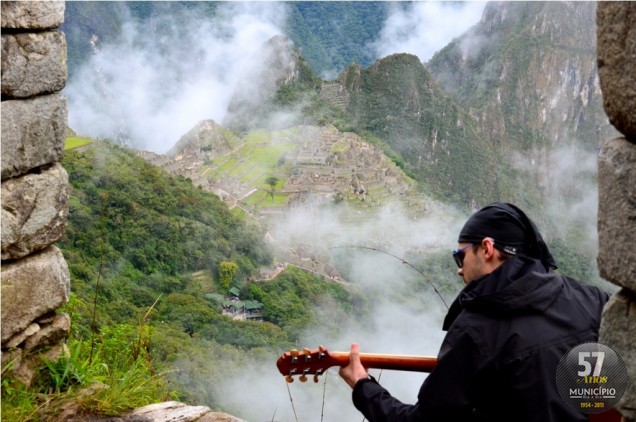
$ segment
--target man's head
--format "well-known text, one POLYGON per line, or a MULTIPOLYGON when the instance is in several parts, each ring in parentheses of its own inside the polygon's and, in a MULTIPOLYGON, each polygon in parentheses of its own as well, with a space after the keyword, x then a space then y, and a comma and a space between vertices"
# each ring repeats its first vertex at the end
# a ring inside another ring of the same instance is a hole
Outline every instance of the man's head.
MULTIPOLYGON (((458 274, 463 277, 466 283, 492 272, 512 256, 523 255, 540 260, 546 268, 558 268, 548 248, 535 225, 519 208, 511 204, 497 202, 484 207, 472 215, 465 224, 458 237, 459 248, 454 255, 458 258, 463 258, 463 266, 459 269, 458 274)), ((462 262, 458 259, 458 265, 462 262)))

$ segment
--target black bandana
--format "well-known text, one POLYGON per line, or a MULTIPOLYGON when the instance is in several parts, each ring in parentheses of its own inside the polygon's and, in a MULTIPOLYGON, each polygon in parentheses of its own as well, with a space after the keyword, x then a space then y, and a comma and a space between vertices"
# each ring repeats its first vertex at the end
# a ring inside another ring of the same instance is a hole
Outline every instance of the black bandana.
POLYGON ((542 262, 545 267, 556 269, 557 265, 540 233, 532 221, 528 218, 524 212, 514 205, 507 203, 496 202, 485 207, 473 214, 465 224, 460 233, 458 242, 480 243, 486 236, 494 239, 495 248, 512 255, 520 254, 537 259, 542 262))

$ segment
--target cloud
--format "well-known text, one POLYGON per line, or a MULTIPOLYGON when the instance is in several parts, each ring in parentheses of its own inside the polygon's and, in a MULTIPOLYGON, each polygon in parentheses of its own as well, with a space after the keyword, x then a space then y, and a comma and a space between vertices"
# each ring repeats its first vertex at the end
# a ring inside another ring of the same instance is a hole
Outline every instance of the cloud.
POLYGON ((543 211, 537 220, 544 219, 543 224, 547 227, 543 231, 549 245, 550 239, 559 238, 563 239, 567 242, 576 242, 578 250, 590 256, 596 256, 597 252, 598 235, 597 230, 598 189, 596 177, 597 173, 597 158, 596 153, 585 150, 577 146, 575 142, 563 142, 568 145, 553 148, 546 154, 529 154, 514 153, 511 157, 511 163, 516 169, 535 177, 543 196, 543 211))
POLYGON ((278 34, 285 21, 286 11, 283 3, 238 3, 220 3, 214 18, 185 13, 179 15, 163 14, 143 23, 129 18, 123 27, 123 34, 117 43, 96 41, 96 53, 74 75, 64 91, 68 98, 69 124, 78 134, 98 138, 129 139, 131 146, 159 153, 167 151, 185 133, 201 120, 211 118, 218 122, 222 121, 241 73, 258 64, 251 60, 266 41, 278 34))
POLYGON ((438 51, 479 21, 486 2, 448 2, 426 1, 424 2, 402 3, 392 4, 390 13, 378 39, 373 42, 371 46, 379 57, 383 57, 396 53, 408 53, 416 55, 423 62, 427 61, 438 51))

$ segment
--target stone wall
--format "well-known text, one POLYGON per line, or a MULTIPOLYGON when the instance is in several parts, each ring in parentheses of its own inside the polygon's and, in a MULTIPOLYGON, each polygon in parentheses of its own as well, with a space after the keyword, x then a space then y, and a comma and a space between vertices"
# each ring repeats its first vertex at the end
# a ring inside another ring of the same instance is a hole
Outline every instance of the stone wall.
POLYGON ((69 334, 70 317, 56 310, 68 301, 70 290, 70 278, 67 265, 60 251, 53 244, 63 235, 67 222, 68 176, 60 162, 64 149, 67 115, 66 100, 60 93, 67 81, 67 54, 65 34, 56 29, 63 23, 65 1, 2 1, 1 14, 2 35, 1 80, 1 193, 2 203, 1 226, 1 325, 2 375, 12 374, 26 385, 30 385, 43 356, 49 359, 56 359, 66 350, 62 340, 69 334))
POLYGON ((601 328, 600 341, 614 349, 623 359, 627 365, 630 381, 626 392, 617 407, 624 417, 636 421, 636 116, 636 2, 597 2, 597 33, 598 67, 605 110, 613 126, 622 133, 622 137, 604 141, 598 161, 599 201, 598 219, 599 247, 598 264, 602 277, 621 287, 605 307, 601 328))

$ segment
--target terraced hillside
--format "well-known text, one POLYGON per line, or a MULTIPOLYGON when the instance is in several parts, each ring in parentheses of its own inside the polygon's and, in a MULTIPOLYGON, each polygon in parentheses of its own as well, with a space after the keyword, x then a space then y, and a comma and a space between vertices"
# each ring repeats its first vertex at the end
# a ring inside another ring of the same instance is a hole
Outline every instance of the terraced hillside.
POLYGON ((168 155, 163 156, 147 152, 137 153, 152 163, 163 167, 169 171, 191 179, 194 184, 205 190, 214 192, 226 202, 230 209, 240 210, 253 217, 260 218, 283 214, 287 210, 311 202, 330 203, 345 203, 354 207, 376 207, 397 201, 413 207, 417 202, 413 182, 378 148, 364 141, 355 134, 339 132, 335 127, 297 126, 285 130, 272 132, 261 130, 249 132, 242 140, 212 121, 205 121, 200 123, 181 139, 168 155))

